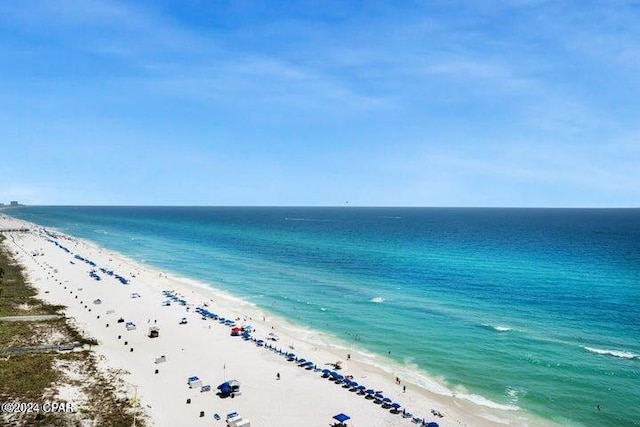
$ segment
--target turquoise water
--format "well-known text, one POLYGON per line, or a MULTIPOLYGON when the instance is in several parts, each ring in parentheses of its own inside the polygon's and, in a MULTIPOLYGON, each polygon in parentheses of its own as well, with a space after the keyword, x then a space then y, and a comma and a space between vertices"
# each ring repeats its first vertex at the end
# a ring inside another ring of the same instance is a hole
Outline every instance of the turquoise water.
POLYGON ((300 324, 327 331, 369 351, 386 355, 444 380, 451 389, 460 386, 499 405, 517 407, 564 425, 640 426, 640 209, 573 209, 295 208, 84 207, 26 207, 8 210, 4 213, 66 232, 166 270, 218 286, 300 324))

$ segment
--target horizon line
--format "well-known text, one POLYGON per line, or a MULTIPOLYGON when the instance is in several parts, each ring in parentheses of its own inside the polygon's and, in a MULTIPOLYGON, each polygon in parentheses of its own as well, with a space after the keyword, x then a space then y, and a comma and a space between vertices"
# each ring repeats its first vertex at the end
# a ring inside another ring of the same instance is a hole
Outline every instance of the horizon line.
POLYGON ((589 209, 593 210, 598 209, 640 209, 640 206, 610 206, 606 207, 600 206, 480 206, 466 205, 433 206, 423 205, 419 206, 409 205, 349 205, 345 204, 339 205, 201 205, 179 204, 77 204, 21 204, 17 205, 0 204, 0 211, 6 208, 37 207, 145 207, 173 207, 196 208, 353 208, 374 209, 378 208, 407 209, 576 209, 589 209))

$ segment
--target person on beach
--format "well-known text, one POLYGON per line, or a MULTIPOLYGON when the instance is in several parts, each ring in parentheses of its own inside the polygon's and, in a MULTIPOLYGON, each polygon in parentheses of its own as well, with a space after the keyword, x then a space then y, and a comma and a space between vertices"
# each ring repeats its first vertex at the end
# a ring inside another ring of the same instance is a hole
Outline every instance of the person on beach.
POLYGON ((277 373, 276 378, 278 380, 280 380, 280 373, 277 373))

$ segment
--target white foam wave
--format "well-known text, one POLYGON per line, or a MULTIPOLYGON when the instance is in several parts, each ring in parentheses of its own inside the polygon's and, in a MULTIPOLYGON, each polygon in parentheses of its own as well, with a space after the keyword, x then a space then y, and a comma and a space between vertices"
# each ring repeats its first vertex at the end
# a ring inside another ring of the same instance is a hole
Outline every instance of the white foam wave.
POLYGON ((614 350, 594 348, 594 347, 583 346, 584 349, 590 352, 597 354, 604 355, 608 355, 621 358, 632 359, 640 358, 640 355, 630 352, 626 351, 614 350))
POLYGON ((525 389, 521 387, 517 387, 507 386, 505 391, 509 402, 515 406, 518 402, 521 396, 525 396, 527 393, 525 389))
POLYGON ((497 332, 507 332, 512 330, 512 328, 507 326, 499 325, 494 325, 486 323, 483 323, 482 325, 487 328, 491 329, 497 332))
POLYGON ((464 399, 472 402, 477 405, 491 408, 496 409, 510 411, 516 411, 521 409, 517 405, 502 404, 492 401, 482 396, 474 394, 458 393, 453 393, 456 398, 464 399))
POLYGON ((370 302, 377 303, 382 303, 386 300, 382 297, 375 297, 370 300, 370 302))

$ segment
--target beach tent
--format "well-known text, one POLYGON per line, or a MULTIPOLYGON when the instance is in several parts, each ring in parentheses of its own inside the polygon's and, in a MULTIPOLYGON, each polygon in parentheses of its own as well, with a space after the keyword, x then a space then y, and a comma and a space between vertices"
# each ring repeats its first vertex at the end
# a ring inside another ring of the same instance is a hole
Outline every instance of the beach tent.
POLYGON ((333 425, 335 427, 346 427, 346 426, 345 422, 351 418, 347 415, 343 413, 339 413, 332 418, 339 422, 338 423, 333 425))
POLYGON ((190 388, 202 387, 202 381, 197 376, 193 376, 188 378, 188 384, 190 388))
POLYGON ((151 338, 155 338, 159 337, 159 328, 157 327, 151 327, 149 328, 148 337, 151 338))
POLYGON ((236 380, 230 380, 219 385, 217 388, 220 391, 219 396, 224 397, 231 396, 232 398, 240 394, 240 383, 236 380))

